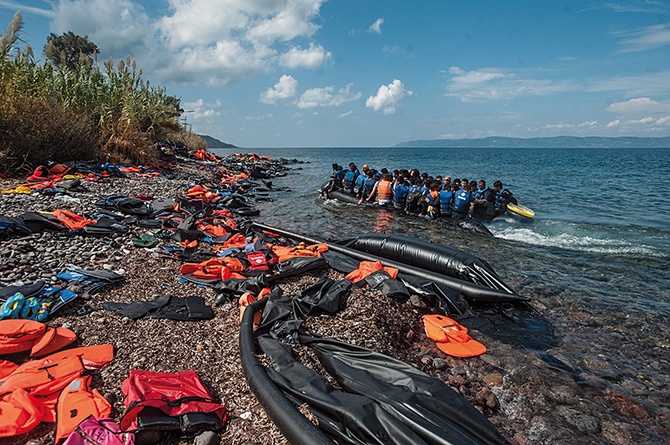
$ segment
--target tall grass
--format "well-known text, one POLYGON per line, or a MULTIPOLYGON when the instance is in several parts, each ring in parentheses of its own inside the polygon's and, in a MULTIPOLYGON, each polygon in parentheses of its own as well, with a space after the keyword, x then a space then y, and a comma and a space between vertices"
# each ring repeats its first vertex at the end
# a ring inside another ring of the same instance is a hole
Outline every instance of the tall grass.
POLYGON ((155 162, 156 153, 151 144, 154 139, 168 137, 175 139, 187 132, 177 121, 180 114, 179 98, 168 96, 165 89, 152 86, 141 78, 142 72, 131 59, 121 60, 115 65, 110 58, 101 67, 96 60, 83 59, 74 70, 63 64, 57 68, 48 61, 41 65, 36 62, 28 45, 20 49, 22 21, 18 11, 0 40, 0 172, 9 175, 21 175, 48 160, 61 161, 81 159, 95 159, 117 163, 150 164, 155 162))

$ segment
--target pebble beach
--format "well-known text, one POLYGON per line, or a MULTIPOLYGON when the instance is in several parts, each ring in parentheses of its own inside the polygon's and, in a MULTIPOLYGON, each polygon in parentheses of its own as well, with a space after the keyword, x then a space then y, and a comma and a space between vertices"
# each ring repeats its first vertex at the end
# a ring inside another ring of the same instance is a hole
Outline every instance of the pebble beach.
MULTIPOLYGON (((6 239, 0 243, 0 285, 25 284, 40 280, 59 285, 56 275, 70 265, 93 270, 112 270, 124 276, 124 283, 111 285, 92 295, 82 295, 62 308, 47 321, 47 325, 68 327, 78 335, 77 346, 111 343, 116 354, 111 364, 94 374, 93 386, 113 402, 112 416, 118 419, 125 411, 120 387, 131 369, 170 372, 196 370, 215 397, 228 411, 228 422, 217 438, 224 444, 283 444, 288 443, 267 416, 248 387, 240 363, 238 343, 240 311, 237 301, 227 301, 216 304, 217 295, 213 289, 179 281, 180 261, 160 257, 158 248, 137 248, 131 240, 148 230, 133 225, 127 234, 95 237, 48 232, 6 239), (199 295, 214 309, 215 319, 189 322, 158 319, 133 320, 102 308, 103 303, 149 301, 166 294, 180 297, 199 295)), ((420 315, 438 311, 419 298, 399 302, 372 290, 353 288, 347 295, 345 308, 335 316, 312 316, 305 322, 305 328, 320 335, 369 348, 401 360, 439 378, 460 393, 480 411, 514 444, 543 443, 634 443, 635 426, 605 418, 604 423, 575 409, 579 404, 597 402, 580 400, 582 388, 558 375, 550 379, 536 368, 523 365, 536 359, 534 355, 490 339, 473 330, 472 335, 495 345, 496 352, 467 360, 446 356, 425 335, 420 315), (563 411, 550 414, 567 420, 562 427, 543 430, 543 407, 557 406, 563 411), (546 379, 547 390, 540 394, 525 381, 546 379)), ((131 175, 104 183, 84 183, 86 190, 61 198, 37 194, 4 194, 0 200, 0 214, 10 216, 29 211, 65 209, 85 216, 96 210, 95 201, 107 195, 150 195, 157 199, 178 198, 189 187, 200 180, 210 180, 209 175, 196 160, 178 164, 169 179, 163 176, 147 178, 131 175)), ((345 275, 332 270, 307 273, 278 282, 285 295, 295 295, 324 276, 340 281, 345 275)), ((639 422, 646 422, 652 414, 623 394, 608 394, 617 411, 639 422)), ((53 444, 53 424, 43 423, 27 435, 8 439, 7 444, 53 444)), ((163 435, 142 440, 166 444, 191 444, 198 438, 163 435)), ((23 182, 16 180, 1 180, 0 189, 12 189, 23 182)), ((274 185, 281 185, 281 178, 277 178, 274 185)))

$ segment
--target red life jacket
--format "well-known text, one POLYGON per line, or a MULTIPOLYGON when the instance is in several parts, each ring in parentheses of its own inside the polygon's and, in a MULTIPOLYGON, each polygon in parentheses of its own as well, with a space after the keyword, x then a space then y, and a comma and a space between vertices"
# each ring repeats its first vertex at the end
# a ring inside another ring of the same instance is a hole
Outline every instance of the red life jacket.
POLYGON ((224 406, 214 402, 213 398, 209 391, 204 385, 195 371, 191 370, 183 372, 173 373, 152 372, 143 370, 130 370, 129 377, 122 383, 122 392, 124 396, 124 404, 127 410, 120 422, 121 430, 126 431, 137 431, 151 427, 141 425, 139 420, 145 408, 154 408, 160 410, 169 418, 174 418, 177 430, 180 426, 184 431, 184 423, 180 417, 192 413, 213 413, 217 421, 219 429, 225 424, 227 412, 224 406))

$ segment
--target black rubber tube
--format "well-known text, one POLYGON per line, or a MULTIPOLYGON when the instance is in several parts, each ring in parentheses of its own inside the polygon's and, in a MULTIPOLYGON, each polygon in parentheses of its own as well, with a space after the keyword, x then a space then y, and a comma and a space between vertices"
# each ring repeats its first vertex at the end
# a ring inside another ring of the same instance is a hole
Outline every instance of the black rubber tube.
MULTIPOLYGON (((376 256, 332 243, 326 243, 330 250, 346 255, 361 261, 380 261, 383 265, 395 268, 404 273, 428 279, 448 287, 464 295, 469 301, 480 302, 514 302, 529 301, 529 298, 521 296, 517 294, 504 292, 443 275, 438 273, 429 271, 399 262, 376 256)), ((282 235, 297 240, 312 244, 318 244, 324 242, 274 227, 259 223, 253 222, 251 226, 264 230, 282 235)))
POLYGON ((244 312, 239 333, 239 342, 241 363, 247 381, 251 390, 271 420, 278 428, 291 445, 334 445, 334 442, 312 423, 301 413, 294 406, 268 376, 263 366, 258 360, 255 355, 253 331, 253 320, 255 312, 262 309, 266 305, 267 299, 262 299, 248 306, 244 312))

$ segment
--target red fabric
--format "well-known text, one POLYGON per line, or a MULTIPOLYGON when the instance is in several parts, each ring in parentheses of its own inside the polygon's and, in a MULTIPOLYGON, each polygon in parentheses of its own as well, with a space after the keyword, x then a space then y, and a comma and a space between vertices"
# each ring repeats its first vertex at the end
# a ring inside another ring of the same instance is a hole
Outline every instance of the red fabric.
POLYGON ((147 407, 154 407, 159 409, 169 416, 174 417, 182 414, 198 412, 205 413, 215 413, 221 420, 222 426, 226 420, 226 408, 222 405, 214 403, 212 396, 204 385, 195 371, 191 370, 183 372, 173 373, 152 372, 143 370, 130 370, 129 377, 122 383, 122 392, 124 396, 124 404, 128 409, 120 423, 122 431, 134 431, 138 429, 137 417, 141 410, 147 407), (180 399, 185 399, 180 403, 174 403, 180 399))

